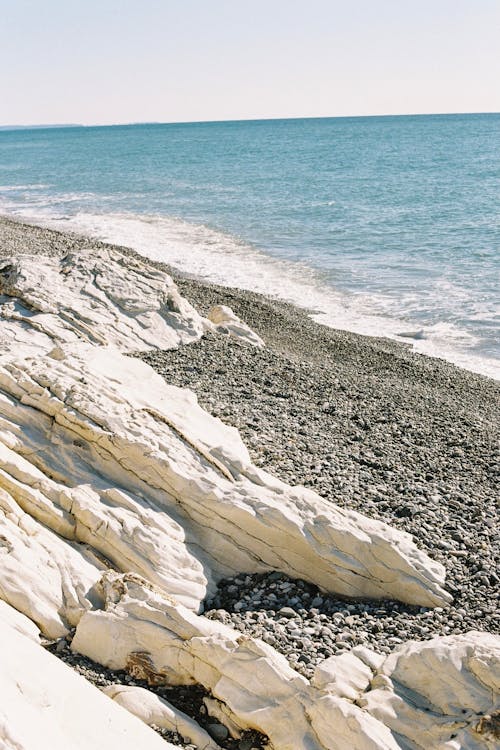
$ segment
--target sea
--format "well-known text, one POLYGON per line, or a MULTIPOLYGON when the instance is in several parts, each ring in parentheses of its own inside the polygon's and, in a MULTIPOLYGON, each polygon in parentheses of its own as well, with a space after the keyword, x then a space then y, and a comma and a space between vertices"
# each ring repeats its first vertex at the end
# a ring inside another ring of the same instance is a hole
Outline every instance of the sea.
POLYGON ((383 336, 411 345, 416 352, 446 359, 466 369, 500 379, 500 114, 461 114, 454 115, 324 118, 20 129, 0 130, 0 214, 120 244, 210 282, 264 293, 305 307, 319 323, 371 336, 383 336))

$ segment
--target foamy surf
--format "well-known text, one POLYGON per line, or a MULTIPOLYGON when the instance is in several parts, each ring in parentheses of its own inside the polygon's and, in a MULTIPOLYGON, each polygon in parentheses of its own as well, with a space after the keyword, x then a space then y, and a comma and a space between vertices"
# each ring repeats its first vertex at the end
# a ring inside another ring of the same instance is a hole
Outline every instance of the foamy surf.
POLYGON ((500 369, 497 360, 477 354, 478 339, 459 326, 446 322, 422 325, 408 316, 386 315, 383 311, 394 307, 392 301, 382 295, 356 294, 332 288, 320 272, 302 263, 276 259, 238 238, 205 226, 174 218, 158 216, 143 216, 127 213, 101 214, 80 212, 73 216, 46 212, 44 207, 37 211, 32 206, 31 211, 18 210, 15 215, 48 227, 76 233, 131 248, 151 259, 163 262, 182 272, 219 285, 254 291, 289 302, 308 310, 316 321, 330 327, 369 336, 386 337, 409 345, 418 353, 445 359, 465 369, 500 380, 500 369))

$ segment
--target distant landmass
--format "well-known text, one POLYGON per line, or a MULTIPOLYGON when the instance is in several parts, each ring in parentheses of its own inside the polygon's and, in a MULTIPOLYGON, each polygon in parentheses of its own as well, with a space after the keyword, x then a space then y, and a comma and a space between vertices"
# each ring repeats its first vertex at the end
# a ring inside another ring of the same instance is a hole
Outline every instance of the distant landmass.
POLYGON ((69 123, 67 124, 46 124, 24 125, 8 125, 0 126, 0 131, 7 130, 12 130, 35 129, 63 128, 74 127, 81 127, 81 124, 69 123))

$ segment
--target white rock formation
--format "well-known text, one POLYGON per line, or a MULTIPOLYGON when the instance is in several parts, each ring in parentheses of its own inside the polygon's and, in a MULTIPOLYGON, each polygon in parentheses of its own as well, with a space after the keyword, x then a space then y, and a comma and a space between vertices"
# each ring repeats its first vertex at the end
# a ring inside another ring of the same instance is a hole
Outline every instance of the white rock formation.
POLYGON ((491 727, 500 708, 500 638, 480 632, 404 644, 386 659, 360 646, 351 653, 328 659, 317 668, 312 684, 293 671, 282 656, 269 646, 195 614, 134 575, 119 575, 108 571, 102 580, 105 609, 84 613, 77 627, 72 649, 114 669, 124 669, 152 684, 203 684, 221 707, 217 717, 227 723, 234 735, 234 727, 256 729, 269 736, 273 750, 439 750, 464 748, 491 750, 498 746, 491 727))
POLYGON ((61 536, 91 545, 121 570, 138 572, 195 610, 219 577, 243 571, 257 572, 275 569, 314 582, 324 589, 351 596, 389 597, 433 607, 450 599, 442 587, 444 569, 415 547, 410 536, 352 511, 343 510, 301 487, 290 487, 254 467, 237 432, 203 411, 190 391, 169 386, 143 362, 123 356, 114 349, 83 345, 58 348, 50 355, 11 361, 0 368, 0 434, 5 466, 0 471, 0 483, 22 508, 61 536))
POLYGON ((17 631, 21 634, 29 638, 39 645, 40 641, 40 631, 33 621, 12 607, 0 598, 0 622, 4 625, 9 627, 17 631))
POLYGON ((216 305, 211 308, 208 314, 208 318, 216 327, 216 329, 226 331, 231 335, 258 347, 265 347, 263 339, 257 334, 245 323, 236 315, 230 307, 223 305, 216 305))
POLYGON ((207 750, 216 750, 216 744, 188 718, 157 697, 136 689, 114 686, 109 700, 40 647, 39 632, 56 639, 77 626, 72 648, 109 667, 122 668, 153 683, 202 683, 211 693, 207 710, 225 722, 234 737, 248 727, 269 735, 271 750, 490 750, 498 746, 499 640, 480 633, 405 644, 385 659, 362 647, 322 663, 309 684, 273 648, 195 613, 220 577, 235 573, 278 570, 346 596, 394 598, 430 607, 450 600, 443 588, 444 569, 415 547, 410 536, 354 512, 344 511, 304 488, 288 486, 253 466, 237 432, 201 410, 192 392, 167 385, 150 367, 119 352, 158 347, 167 348, 194 341, 217 324, 255 345, 263 344, 229 309, 220 308, 207 322, 181 297, 167 275, 115 251, 105 250, 97 257, 89 253, 62 258, 24 257, 0 262, 0 740, 0 750, 158 748, 171 746, 116 704, 121 703, 145 722, 175 728, 207 750))
POLYGON ((285 658, 265 643, 245 636, 224 625, 195 614, 133 575, 118 575, 110 572, 103 575, 105 609, 82 615, 71 648, 113 669, 126 669, 136 676, 155 684, 203 684, 226 708, 229 716, 239 727, 257 729, 270 737, 272 750, 319 750, 323 746, 318 742, 307 715, 307 709, 312 703, 310 683, 290 667, 285 658))
MULTIPOLYGON (((94 589, 94 585, 105 568, 90 551, 81 546, 64 540, 22 510, 21 504, 35 503, 42 493, 36 487, 21 487, 9 473, 10 463, 10 451, 0 442, 0 527, 0 555, 1 563, 0 586, 0 598, 26 615, 39 626, 48 637, 57 638, 67 633, 70 627, 75 626, 84 610, 102 604, 94 589), (7 487, 12 490, 13 495, 1 487, 7 487), (13 497, 20 498, 20 506, 13 497)), ((30 466, 34 480, 43 481, 44 477, 30 466)))
POLYGON ((115 703, 38 644, 0 617, 0 749, 5 750, 111 750, 175 750, 174 746, 166 742, 145 724, 115 703))
POLYGON ((103 688, 103 692, 121 706, 135 715, 148 725, 152 725, 177 732, 200 750, 220 750, 220 747, 200 725, 181 711, 157 695, 143 688, 118 684, 103 688))
POLYGON ((205 330, 213 328, 180 294, 170 276, 137 259, 124 255, 118 251, 103 248, 98 255, 93 249, 86 252, 70 253, 62 258, 26 255, 0 259, 0 354, 12 351, 14 346, 27 346, 32 351, 47 351, 56 343, 85 341, 98 346, 112 344, 124 351, 144 350, 153 348, 168 349, 199 339, 205 330))
POLYGON ((312 684, 324 694, 310 712, 313 725, 322 737, 331 732, 332 720, 342 714, 350 720, 335 722, 335 726, 341 726, 340 739, 324 745, 331 750, 343 750, 348 747, 379 748, 407 748, 441 750, 493 750, 500 746, 500 637, 473 631, 468 634, 434 638, 429 641, 404 643, 385 659, 364 648, 355 648, 351 653, 328 659, 317 668, 312 684))

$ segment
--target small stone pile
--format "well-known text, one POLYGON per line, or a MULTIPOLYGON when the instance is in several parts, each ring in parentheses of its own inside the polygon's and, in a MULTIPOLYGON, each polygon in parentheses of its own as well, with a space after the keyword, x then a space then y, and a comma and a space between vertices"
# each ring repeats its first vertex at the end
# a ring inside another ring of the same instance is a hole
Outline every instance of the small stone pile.
POLYGON ((364 642, 381 652, 403 640, 466 632, 472 629, 500 632, 499 605, 500 531, 498 523, 499 439, 498 386, 492 381, 460 371, 446 363, 400 352, 400 346, 391 357, 378 342, 358 346, 356 354, 363 363, 355 368, 345 352, 341 361, 334 345, 338 332, 320 328, 290 309, 290 323, 304 326, 295 349, 287 356, 274 350, 249 347, 223 336, 206 336, 198 343, 169 352, 151 352, 140 355, 172 384, 193 389, 203 407, 240 431, 253 462, 288 483, 306 485, 337 504, 383 521, 412 534, 417 544, 447 568, 446 587, 455 599, 445 610, 420 611, 392 602, 344 602, 312 592, 308 583, 241 576, 221 585, 219 595, 205 605, 210 617, 224 619, 223 609, 234 627, 277 642, 293 663, 294 653, 302 657, 296 668, 307 674, 322 654, 338 653, 346 644, 364 642), (298 361, 298 351, 318 329, 322 332, 322 359, 298 361), (320 628, 323 635, 308 632, 305 647, 284 636, 294 627, 320 628), (286 627, 278 610, 290 605, 296 614, 286 627), (333 640, 327 641, 327 628, 332 628, 333 640), (340 622, 341 613, 355 621, 340 622), (307 646, 308 639, 317 644, 317 649, 307 646), (387 373, 388 362, 390 358, 393 371, 387 373), (341 637, 349 630, 352 638, 341 637))
POLYGON ((345 600, 321 592, 308 582, 290 579, 284 574, 274 572, 269 574, 242 575, 222 581, 215 596, 206 602, 205 617, 219 621, 255 638, 260 638, 283 654, 293 668, 307 678, 311 678, 315 667, 326 658, 349 651, 356 645, 364 645, 377 652, 387 654, 406 640, 424 640, 437 635, 457 634, 472 629, 465 610, 428 609, 404 604, 395 601, 345 600))

